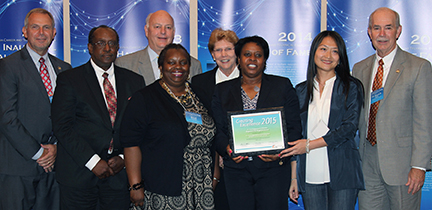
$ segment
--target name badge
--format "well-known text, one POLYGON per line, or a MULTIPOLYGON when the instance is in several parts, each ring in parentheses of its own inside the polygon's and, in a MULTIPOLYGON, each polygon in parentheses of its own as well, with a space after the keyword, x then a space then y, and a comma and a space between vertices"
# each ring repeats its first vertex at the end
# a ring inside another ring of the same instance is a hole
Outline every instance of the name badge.
POLYGON ((201 114, 196 113, 187 111, 185 111, 185 113, 186 121, 188 122, 202 125, 202 118, 201 114))
POLYGON ((372 104, 383 99, 383 88, 381 88, 377 90, 372 92, 371 95, 371 104, 372 104))

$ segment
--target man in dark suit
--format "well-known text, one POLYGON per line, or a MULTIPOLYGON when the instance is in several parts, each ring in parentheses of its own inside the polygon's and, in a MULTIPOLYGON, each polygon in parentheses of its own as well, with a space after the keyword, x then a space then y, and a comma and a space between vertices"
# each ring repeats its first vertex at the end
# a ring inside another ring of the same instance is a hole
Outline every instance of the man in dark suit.
POLYGON ((370 15, 368 33, 373 45, 376 50, 376 54, 370 56, 353 67, 353 75, 363 83, 365 91, 365 104, 361 112, 359 124, 360 143, 359 149, 362 160, 362 165, 365 181, 366 190, 359 193, 359 209, 420 209, 421 197, 421 191, 425 178, 425 170, 430 168, 430 163, 432 151, 431 129, 432 125, 431 110, 432 99, 429 92, 432 88, 432 73, 431 64, 426 60, 415 56, 402 50, 396 43, 402 31, 398 13, 388 8, 379 8, 370 15))
POLYGON ((56 167, 56 178, 60 185, 60 203, 62 209, 95 209, 97 205, 101 209, 127 209, 129 204, 129 193, 127 187, 127 177, 124 169, 123 150, 120 145, 119 138, 119 126, 127 103, 132 94, 145 86, 144 80, 140 75, 114 65, 119 47, 119 40, 117 32, 112 28, 102 25, 91 30, 89 35, 88 48, 91 58, 86 64, 60 74, 57 81, 58 86, 55 92, 52 107, 52 117, 54 134, 58 139, 58 161, 56 167))
MULTIPOLYGON (((156 80, 160 78, 160 71, 157 62, 159 54, 165 46, 173 42, 175 33, 175 28, 174 21, 170 14, 162 9, 148 15, 146 19, 146 24, 144 27, 146 36, 148 40, 148 46, 142 50, 135 52, 131 54, 119 57, 116 61, 116 65, 133 71, 143 76, 147 85, 151 84, 156 80)), ((190 77, 202 73, 201 63, 196 59, 191 57, 190 77)))
POLYGON ((52 134, 52 128, 50 116, 51 105, 50 100, 55 87, 56 75, 63 70, 70 69, 70 65, 46 52, 53 40, 56 33, 53 16, 45 9, 37 8, 30 11, 26 16, 22 30, 24 36, 28 41, 25 47, 0 61, 0 187, 0 209, 59 209, 59 191, 54 175, 53 168, 57 152, 56 139, 52 134))

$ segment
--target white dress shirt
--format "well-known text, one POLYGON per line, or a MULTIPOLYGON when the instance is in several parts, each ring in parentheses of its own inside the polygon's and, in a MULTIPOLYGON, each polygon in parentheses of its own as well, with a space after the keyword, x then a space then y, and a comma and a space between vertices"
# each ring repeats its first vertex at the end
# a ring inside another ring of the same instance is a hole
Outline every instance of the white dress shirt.
MULTIPOLYGON (((328 133, 328 124, 330 112, 331 101, 334 83, 336 79, 336 75, 326 81, 326 82, 322 93, 320 97, 319 83, 314 79, 313 99, 308 108, 307 135, 309 140, 314 140, 323 136, 328 133)), ((330 176, 328 159, 327 146, 311 150, 306 156, 306 183, 313 184, 322 184, 330 182, 330 176)))

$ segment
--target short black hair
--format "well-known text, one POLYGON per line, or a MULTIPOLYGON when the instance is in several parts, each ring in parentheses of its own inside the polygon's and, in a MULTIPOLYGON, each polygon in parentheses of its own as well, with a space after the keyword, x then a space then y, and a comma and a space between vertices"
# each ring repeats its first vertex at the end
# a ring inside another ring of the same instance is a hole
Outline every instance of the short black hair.
POLYGON ((267 42, 264 38, 254 35, 256 36, 251 36, 240 39, 235 46, 235 53, 238 58, 239 58, 242 50, 245 44, 252 42, 255 43, 263 49, 264 55, 265 60, 267 60, 269 56, 269 46, 267 42))
POLYGON ((94 34, 94 33, 97 29, 102 28, 111 29, 116 35, 117 43, 119 43, 119 36, 116 30, 106 25, 102 25, 92 28, 90 32, 89 33, 88 39, 88 43, 93 44, 94 34))
MULTIPOLYGON (((267 42, 264 38, 255 35, 255 36, 244 37, 237 42, 235 46, 235 53, 237 57, 237 59, 236 61, 239 65, 238 60, 241 56, 241 52, 243 48, 247 43, 251 43, 251 42, 255 43, 262 48, 264 55, 264 67, 263 72, 266 68, 266 62, 269 57, 269 46, 267 42)), ((238 66, 238 67, 240 71, 240 66, 238 66)))
POLYGON ((184 51, 186 53, 189 64, 190 66, 191 64, 191 57, 187 50, 180 44, 171 43, 166 46, 165 47, 161 52, 158 58, 158 67, 160 67, 162 66, 166 56, 167 51, 170 49, 180 49, 184 51))

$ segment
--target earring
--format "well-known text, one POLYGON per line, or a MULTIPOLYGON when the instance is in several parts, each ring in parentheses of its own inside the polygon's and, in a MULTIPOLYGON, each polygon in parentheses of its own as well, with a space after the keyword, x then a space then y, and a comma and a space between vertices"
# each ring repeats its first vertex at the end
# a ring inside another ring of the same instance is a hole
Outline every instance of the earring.
POLYGON ((188 80, 192 79, 190 78, 190 74, 189 73, 187 80, 188 80))
POLYGON ((164 78, 163 77, 163 75, 161 71, 160 73, 160 79, 164 78))

